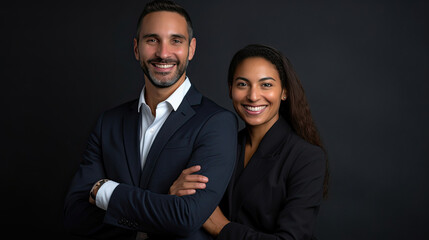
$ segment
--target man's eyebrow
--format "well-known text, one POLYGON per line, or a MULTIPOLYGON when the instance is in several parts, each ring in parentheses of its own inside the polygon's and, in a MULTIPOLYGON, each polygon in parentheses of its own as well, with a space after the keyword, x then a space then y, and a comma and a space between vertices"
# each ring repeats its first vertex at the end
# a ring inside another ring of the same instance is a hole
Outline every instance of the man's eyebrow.
POLYGON ((172 34, 171 37, 174 38, 180 38, 186 40, 187 39, 186 36, 185 36, 181 34, 172 34))
MULTIPOLYGON (((185 36, 181 34, 173 34, 172 33, 171 38, 178 38, 186 40, 187 39, 186 36, 185 36)), ((153 33, 149 33, 151 34, 146 34, 141 37, 144 38, 149 38, 153 37, 158 38, 159 36, 160 35, 153 33)))
POLYGON ((143 38, 158 37, 160 36, 157 34, 152 33, 150 34, 146 34, 141 37, 143 38))

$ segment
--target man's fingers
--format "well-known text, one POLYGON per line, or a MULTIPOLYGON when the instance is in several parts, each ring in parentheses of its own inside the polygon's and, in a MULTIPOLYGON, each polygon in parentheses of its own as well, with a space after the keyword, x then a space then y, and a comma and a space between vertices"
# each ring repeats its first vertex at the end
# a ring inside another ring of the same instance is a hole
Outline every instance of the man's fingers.
POLYGON ((181 174, 185 181, 191 181, 200 182, 204 182, 204 183, 208 182, 208 178, 202 175, 195 174, 191 174, 201 170, 201 166, 200 165, 196 165, 182 171, 182 174, 181 174))
POLYGON ((191 174, 200 170, 201 170, 201 166, 197 165, 193 166, 183 170, 182 173, 183 174, 188 175, 186 174, 191 174))
POLYGON ((182 190, 178 191, 176 195, 179 196, 191 195, 196 193, 196 190, 194 189, 188 189, 186 190, 182 190))
POLYGON ((208 182, 208 178, 202 175, 188 175, 184 177, 184 180, 188 182, 199 182, 206 183, 208 182))
POLYGON ((182 190, 199 189, 204 189, 206 188, 206 184, 205 183, 191 182, 187 182, 183 184, 182 190))
POLYGON ((202 175, 195 174, 191 174, 201 170, 201 166, 200 165, 197 165, 184 169, 179 177, 173 184, 170 188, 169 194, 180 196, 189 195, 195 194, 197 189, 205 189, 206 187, 206 183, 208 182, 208 178, 202 175))
POLYGON ((181 184, 183 185, 178 188, 174 188, 170 189, 170 194, 173 195, 181 196, 195 194, 197 189, 204 189, 206 188, 206 184, 205 183, 193 182, 184 182, 181 184))

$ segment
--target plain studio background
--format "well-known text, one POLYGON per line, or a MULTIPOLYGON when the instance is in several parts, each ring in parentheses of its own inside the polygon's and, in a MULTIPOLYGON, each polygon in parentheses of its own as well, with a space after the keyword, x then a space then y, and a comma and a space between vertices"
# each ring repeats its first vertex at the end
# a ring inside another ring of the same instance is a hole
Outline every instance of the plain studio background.
MULTIPOLYGON (((188 75, 199 90, 221 105, 232 110, 226 83, 227 68, 232 55, 240 48, 250 43, 261 43, 271 45, 282 51, 293 63, 306 91, 313 115, 329 154, 331 175, 330 196, 322 205, 316 228, 317 235, 321 240, 366 239, 422 239, 428 236, 429 193, 427 189, 429 160, 429 81, 429 5, 427 1, 406 0, 402 1, 290 1, 254 0, 250 1, 179 1, 189 12, 193 20, 197 44, 196 56, 189 66, 188 75)), ((1 153, 1 202, 2 232, 11 232, 15 239, 34 236, 48 236, 67 240, 62 225, 63 200, 70 181, 77 168, 89 134, 100 112, 137 97, 142 87, 143 74, 132 53, 132 44, 136 23, 145 1, 110 1, 17 1, 2 5, 0 12, 1 40, 1 153)))

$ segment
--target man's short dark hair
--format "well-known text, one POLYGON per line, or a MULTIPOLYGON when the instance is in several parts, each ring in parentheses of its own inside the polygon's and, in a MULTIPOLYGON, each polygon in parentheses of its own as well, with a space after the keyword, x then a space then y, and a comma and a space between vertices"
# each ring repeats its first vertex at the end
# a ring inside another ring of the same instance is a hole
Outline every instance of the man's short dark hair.
POLYGON ((140 16, 138 21, 137 28, 136 39, 139 40, 139 36, 140 34, 142 21, 144 17, 148 14, 153 12, 164 11, 175 12, 179 14, 184 17, 187 23, 188 32, 189 38, 189 44, 193 37, 193 29, 192 22, 188 14, 185 9, 176 3, 172 1, 168 0, 155 0, 148 3, 147 3, 140 16))

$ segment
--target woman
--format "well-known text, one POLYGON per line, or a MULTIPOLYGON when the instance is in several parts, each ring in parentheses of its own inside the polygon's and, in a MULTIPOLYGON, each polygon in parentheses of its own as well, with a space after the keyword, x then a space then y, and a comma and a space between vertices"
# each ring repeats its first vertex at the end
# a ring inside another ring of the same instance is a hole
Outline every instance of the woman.
MULTIPOLYGON (((238 145, 238 157, 235 170, 221 203, 206 222, 203 227, 218 239, 312 239, 316 219, 323 196, 326 196, 328 179, 327 160, 318 132, 312 118, 302 86, 289 61, 273 48, 261 45, 249 45, 236 53, 231 61, 228 74, 228 83, 234 108, 247 127, 239 132, 238 145)), ((208 179, 201 175, 191 174, 200 170, 198 165, 185 170, 170 189, 170 194, 181 195, 193 194, 196 190, 205 188, 208 179)))

